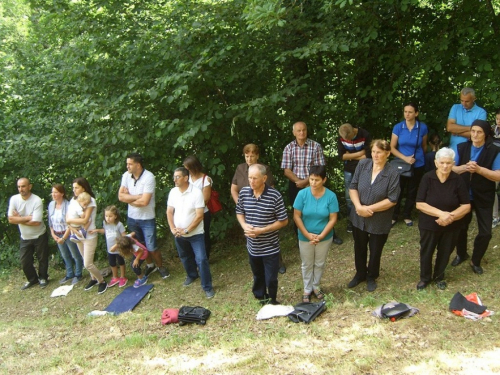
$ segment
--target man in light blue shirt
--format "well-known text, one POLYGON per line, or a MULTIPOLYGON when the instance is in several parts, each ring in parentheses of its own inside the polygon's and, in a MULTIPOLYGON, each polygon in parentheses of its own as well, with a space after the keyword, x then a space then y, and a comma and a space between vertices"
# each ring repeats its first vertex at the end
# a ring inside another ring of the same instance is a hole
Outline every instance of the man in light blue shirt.
POLYGON ((461 104, 456 104, 452 106, 448 118, 446 130, 451 133, 450 140, 450 146, 457 154, 457 145, 470 139, 470 128, 473 121, 477 119, 486 120, 487 115, 485 110, 477 105, 475 103, 476 98, 474 89, 467 87, 461 90, 460 97, 461 104))

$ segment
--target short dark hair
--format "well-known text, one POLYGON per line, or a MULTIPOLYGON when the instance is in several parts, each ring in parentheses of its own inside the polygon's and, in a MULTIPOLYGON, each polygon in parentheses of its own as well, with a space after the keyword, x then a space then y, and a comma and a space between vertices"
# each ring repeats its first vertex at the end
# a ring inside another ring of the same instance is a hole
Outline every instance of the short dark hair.
POLYGON ((142 155, 141 155, 138 153, 131 153, 127 155, 127 159, 131 159, 136 163, 138 163, 142 166, 140 167, 144 167, 143 164, 143 160, 144 162, 142 155))
POLYGON ((189 171, 184 167, 180 167, 176 168, 174 172, 181 172, 183 176, 189 176, 189 171))
POLYGON ((310 167, 309 176, 314 175, 319 176, 323 179, 326 178, 326 167, 322 165, 315 165, 310 167))
POLYGON ((416 113, 417 112, 419 111, 419 108, 417 104, 413 102, 409 102, 405 104, 404 107, 409 106, 413 107, 416 113))

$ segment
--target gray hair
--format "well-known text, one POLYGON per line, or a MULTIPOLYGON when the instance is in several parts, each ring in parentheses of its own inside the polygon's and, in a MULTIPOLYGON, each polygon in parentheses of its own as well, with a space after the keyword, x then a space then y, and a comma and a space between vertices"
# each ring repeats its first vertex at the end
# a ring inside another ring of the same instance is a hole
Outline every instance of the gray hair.
POLYGON ((435 160, 438 160, 442 158, 449 158, 453 160, 455 159, 455 153, 453 149, 447 147, 443 147, 437 151, 435 156, 435 160))
POLYGON ((264 165, 260 164, 253 164, 249 167, 249 171, 251 169, 257 169, 263 177, 264 176, 266 175, 266 167, 264 165))
POLYGON ((474 88, 466 87, 462 89, 460 93, 465 96, 470 95, 475 98, 476 97, 474 88))

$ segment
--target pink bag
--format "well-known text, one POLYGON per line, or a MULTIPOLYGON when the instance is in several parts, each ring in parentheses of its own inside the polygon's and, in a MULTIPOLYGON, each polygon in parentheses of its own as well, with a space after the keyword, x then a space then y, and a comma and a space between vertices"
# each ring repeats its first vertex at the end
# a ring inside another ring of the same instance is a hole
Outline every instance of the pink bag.
POLYGON ((161 321, 163 325, 174 323, 178 323, 179 321, 178 317, 179 311, 179 309, 178 309, 168 308, 170 309, 165 309, 162 314, 161 321))

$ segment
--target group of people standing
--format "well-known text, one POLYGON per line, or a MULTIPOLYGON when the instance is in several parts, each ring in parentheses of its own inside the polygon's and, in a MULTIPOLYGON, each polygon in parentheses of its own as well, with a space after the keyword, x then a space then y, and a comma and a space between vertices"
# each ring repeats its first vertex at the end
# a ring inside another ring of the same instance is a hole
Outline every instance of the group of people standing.
MULTIPOLYGON (((119 211, 112 205, 105 208, 102 228, 97 229, 96 224, 97 205, 89 182, 83 177, 76 178, 72 183, 73 197, 68 201, 64 186, 56 183, 52 189, 52 200, 47 208, 50 233, 57 244, 66 268, 66 273, 60 284, 70 282, 74 285, 81 281, 83 266, 87 269, 91 277, 84 289, 89 290, 98 284, 98 293, 102 294, 111 286, 125 287, 126 283, 124 258, 132 258, 131 267, 137 276, 134 287, 139 287, 145 283, 152 272, 158 271, 163 280, 171 276, 163 263, 161 253, 157 245, 155 202, 156 181, 154 175, 144 168, 142 156, 133 152, 126 157, 127 170, 122 177, 118 197, 120 201, 128 204, 127 222, 128 234, 120 220, 119 211), (112 271, 112 279, 107 283, 94 262, 99 233, 105 234, 108 251, 108 261, 112 271), (90 199, 85 204, 78 198, 87 194, 90 199), (143 262, 147 262, 144 271, 140 268, 143 262)), ((186 160, 180 174, 174 174, 175 186, 167 203, 167 216, 187 276, 184 285, 188 287, 201 273, 202 287, 208 299, 214 296, 205 246, 207 239, 203 232, 206 188, 212 184, 211 178, 197 174, 202 169, 197 159, 191 157, 186 160), (194 187, 198 180, 203 183, 203 187, 194 187), (189 171, 189 167, 193 172, 188 181, 189 171)), ((43 219, 42 199, 31 192, 33 186, 26 177, 16 181, 19 193, 11 198, 8 211, 9 223, 18 225, 21 236, 20 252, 21 264, 28 281, 20 288, 24 290, 38 284, 44 289, 48 282, 48 235, 43 219), (34 265, 35 254, 39 262, 38 273, 34 265)), ((209 232, 210 216, 205 215, 205 226, 209 232)))
MULTIPOLYGON (((339 127, 338 154, 343 162, 346 204, 348 216, 347 230, 354 238, 354 260, 356 272, 348 287, 352 288, 365 281, 370 292, 377 288, 382 251, 392 227, 398 222, 401 213, 406 226, 413 226, 412 211, 415 206, 419 212, 420 247, 420 279, 416 289, 421 290, 433 281, 439 289, 445 289, 444 272, 453 249, 457 246, 457 255, 451 264, 455 267, 467 259, 467 228, 475 209, 480 233, 476 236, 470 267, 476 274, 484 273, 480 264, 491 238, 495 190, 500 177, 500 149, 493 144, 491 128, 486 119, 486 112, 475 104, 475 91, 467 87, 461 91, 461 104, 453 105, 446 128, 451 134, 450 148, 434 148, 434 168, 425 167, 429 128, 418 119, 419 109, 415 103, 405 104, 403 111, 404 120, 394 126, 390 141, 373 139, 366 129, 346 124, 339 127), (389 160, 391 155, 409 167, 403 175, 389 160), (437 248, 436 264, 433 271, 432 260, 437 248)), ((155 176, 144 168, 141 154, 130 154, 127 158, 127 171, 123 174, 118 195, 120 201, 128 204, 127 234, 115 206, 107 206, 102 230, 96 228, 96 201, 87 179, 78 178, 73 181, 73 198, 67 201, 64 185, 54 184, 48 210, 50 234, 58 246, 66 266, 66 276, 59 282, 76 284, 81 280, 83 265, 92 276, 86 290, 96 285, 102 294, 109 286, 126 286, 124 254, 134 255, 132 266, 138 278, 134 286, 142 285, 153 271, 158 271, 162 278, 169 277, 156 242, 155 197, 155 176), (109 261, 114 275, 107 284, 93 262, 99 232, 106 235, 109 261), (88 194, 90 199, 84 204, 77 199, 82 194, 88 194), (134 250, 125 252, 123 242, 134 250), (144 272, 139 268, 143 261, 147 264, 144 272), (133 238, 126 241, 119 240, 124 236, 133 238), (76 245, 67 238, 76 239, 76 245)), ((319 299, 325 298, 320 282, 331 243, 343 243, 335 234, 339 205, 336 194, 326 187, 326 163, 321 145, 307 137, 307 124, 298 121, 292 128, 295 139, 284 148, 281 167, 288 181, 288 189, 299 246, 303 284, 302 302, 310 302, 312 294, 319 299)), ((243 147, 245 163, 238 165, 231 184, 231 195, 236 205, 236 216, 246 238, 249 261, 253 277, 252 295, 263 303, 277 304, 278 274, 287 272, 280 251, 278 231, 289 223, 282 195, 274 188, 275 182, 269 166, 258 163, 260 149, 254 143, 243 147)), ((206 207, 212 192, 212 179, 204 173, 200 160, 191 155, 173 173, 174 187, 168 195, 166 215, 183 266, 187 275, 183 285, 188 286, 199 278, 207 299, 215 296, 209 262, 211 213, 206 207)), ((21 264, 28 280, 22 290, 37 284, 47 286, 48 246, 40 198, 32 194, 29 179, 21 178, 18 182, 19 194, 11 198, 8 215, 10 223, 19 225, 21 236, 21 264), (39 260, 38 274, 33 265, 34 252, 39 260)))

